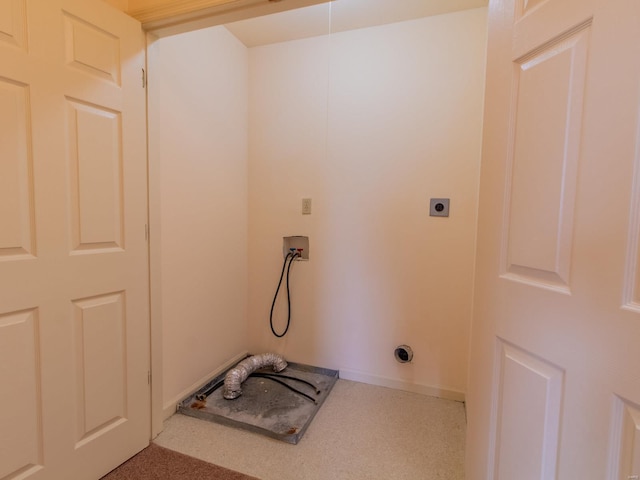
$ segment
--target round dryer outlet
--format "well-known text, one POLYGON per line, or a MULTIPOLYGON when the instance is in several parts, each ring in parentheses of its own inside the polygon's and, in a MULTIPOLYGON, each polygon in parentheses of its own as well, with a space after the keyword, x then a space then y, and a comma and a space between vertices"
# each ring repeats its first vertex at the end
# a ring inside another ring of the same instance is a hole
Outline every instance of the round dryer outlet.
POLYGON ((397 361, 401 363, 408 363, 412 361, 413 357, 413 352, 411 348, 407 345, 400 345, 394 350, 394 355, 397 361))

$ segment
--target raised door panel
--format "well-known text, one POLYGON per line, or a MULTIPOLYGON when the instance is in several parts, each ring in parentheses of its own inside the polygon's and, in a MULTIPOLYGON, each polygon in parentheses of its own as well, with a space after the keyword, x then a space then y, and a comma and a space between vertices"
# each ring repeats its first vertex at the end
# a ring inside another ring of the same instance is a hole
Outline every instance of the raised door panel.
POLYGON ((69 134, 68 146, 70 161, 71 232, 72 250, 76 253, 84 253, 124 248, 124 218, 121 116, 118 112, 74 99, 67 99, 68 104, 69 134))
POLYGON ((527 479, 536 480, 550 480, 556 478, 556 469, 558 454, 558 441, 561 421, 564 372, 560 368, 506 342, 498 341, 498 370, 494 387, 496 429, 494 433, 495 455, 495 470, 491 478, 498 480, 527 479))
POLYGON ((640 113, 639 116, 637 138, 635 147, 634 174, 630 212, 629 230, 627 242, 627 246, 625 272, 625 278, 623 294, 623 308, 640 313, 640 113))
POLYGON ((76 373, 77 411, 77 448, 107 431, 126 421, 127 412, 126 363, 126 327, 125 296, 123 292, 119 292, 86 299, 73 301, 75 316, 76 373))
POLYGON ((516 91, 513 107, 512 169, 508 208, 509 213, 505 254, 505 277, 543 287, 569 292, 574 210, 581 135, 582 110, 590 29, 584 26, 567 38, 563 35, 559 41, 548 44, 542 49, 537 49, 515 62, 516 91))
POLYGON ((592 22, 594 5, 597 0, 584 0, 577 2, 570 0, 508 0, 515 3, 515 18, 513 23, 512 37, 510 43, 512 59, 522 58, 536 49, 544 49, 561 39, 571 35, 574 31, 579 30, 592 22))
POLYGON ((640 479, 640 406, 616 396, 614 402, 614 419, 611 442, 612 447, 611 452, 611 461, 610 480, 636 480, 640 479))
POLYGON ((12 432, 12 435, 0 434, 0 479, 27 478, 43 469, 42 404, 41 391, 40 340, 39 321, 37 308, 23 311, 0 314, 0 383, 4 392, 0 397, 0 432, 12 432))
POLYGON ((66 12, 64 13, 65 29, 66 63, 70 66, 93 76, 116 84, 121 86, 120 39, 115 35, 95 25, 66 12))
POLYGON ((27 49, 27 26, 25 10, 25 0, 0 0, 0 45, 4 43, 6 45, 19 48, 25 50, 27 49))
POLYGON ((36 252, 34 221, 33 176, 31 141, 31 123, 29 93, 29 86, 0 77, 0 130, 2 137, 0 144, 0 202, 0 261, 32 257, 36 252))

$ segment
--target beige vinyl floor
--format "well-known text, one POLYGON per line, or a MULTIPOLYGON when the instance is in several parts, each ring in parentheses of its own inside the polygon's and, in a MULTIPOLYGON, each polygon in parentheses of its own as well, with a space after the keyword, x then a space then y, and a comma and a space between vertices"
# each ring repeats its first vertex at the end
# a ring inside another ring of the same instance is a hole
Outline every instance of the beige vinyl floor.
POLYGON ((206 461, 267 480, 376 480, 380 479, 407 480, 463 480, 464 447, 466 423, 463 403, 339 379, 335 386, 299 443, 292 445, 253 433, 178 414, 165 421, 164 430, 154 441, 160 445, 206 461))

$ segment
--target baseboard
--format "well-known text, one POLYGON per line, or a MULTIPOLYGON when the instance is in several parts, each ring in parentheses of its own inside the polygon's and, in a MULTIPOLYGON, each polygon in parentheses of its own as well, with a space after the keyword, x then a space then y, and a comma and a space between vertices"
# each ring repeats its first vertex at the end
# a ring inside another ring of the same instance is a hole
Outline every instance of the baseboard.
POLYGON ((236 364, 248 355, 248 351, 243 351, 208 374, 203 377, 181 392, 171 400, 163 405, 163 421, 170 417, 176 412, 178 404, 187 397, 198 390, 212 379, 236 364))
POLYGON ((440 398, 462 402, 465 402, 465 393, 455 390, 438 386, 437 387, 419 384, 372 375, 357 371, 340 369, 339 372, 339 377, 343 379, 380 386, 427 395, 440 398))

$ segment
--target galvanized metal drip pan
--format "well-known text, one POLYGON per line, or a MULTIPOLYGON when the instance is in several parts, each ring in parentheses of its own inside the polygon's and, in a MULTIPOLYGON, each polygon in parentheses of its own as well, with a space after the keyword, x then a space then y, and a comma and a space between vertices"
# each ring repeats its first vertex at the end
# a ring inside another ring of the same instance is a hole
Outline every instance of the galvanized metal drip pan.
MULTIPOLYGON (((243 394, 235 400, 226 400, 222 395, 223 387, 219 388, 203 401, 197 400, 197 395, 206 391, 212 386, 224 380, 226 372, 213 379, 199 390, 180 403, 177 412, 193 417, 262 434, 292 444, 297 444, 338 379, 338 371, 294 363, 289 363, 287 368, 280 373, 310 382, 319 389, 321 393, 316 393, 313 388, 299 382, 283 379, 286 383, 316 399, 315 403, 277 383, 265 378, 249 377, 242 385, 243 394)), ((271 369, 265 368, 256 373, 273 373, 271 369)))

